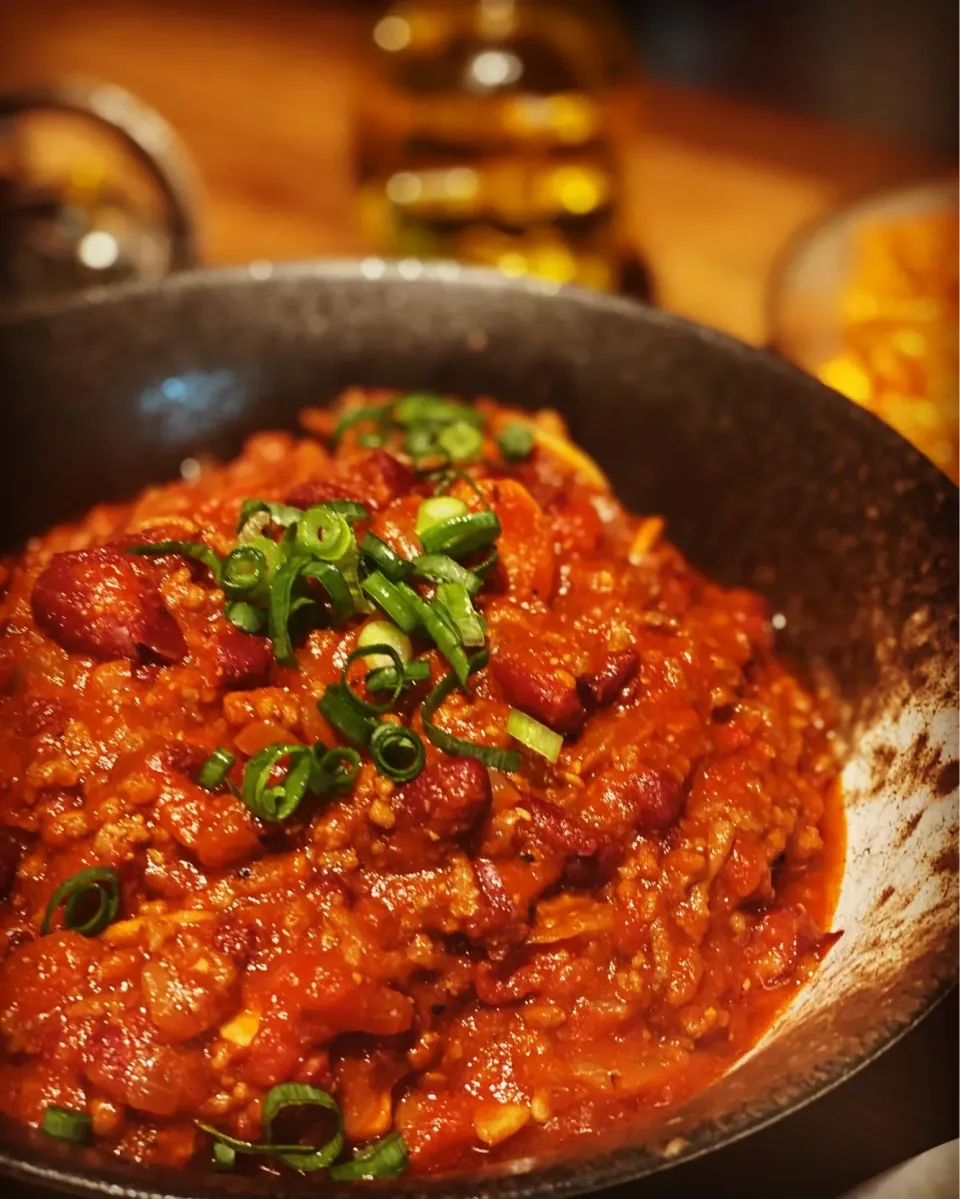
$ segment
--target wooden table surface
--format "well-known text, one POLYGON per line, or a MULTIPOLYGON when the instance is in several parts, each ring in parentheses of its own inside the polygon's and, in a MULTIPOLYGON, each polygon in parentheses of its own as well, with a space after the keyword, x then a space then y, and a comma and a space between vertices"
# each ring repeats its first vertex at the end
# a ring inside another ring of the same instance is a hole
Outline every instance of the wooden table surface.
MULTIPOLYGON (((201 220, 204 258, 211 264, 355 254, 364 251, 355 222, 351 156, 353 98, 362 84, 368 19, 348 4, 184 3, 45 0, 0 0, 0 85, 6 86, 76 75, 94 76, 123 85, 157 108, 181 135, 202 180, 201 220)), ((624 147, 626 170, 625 215, 629 233, 651 267, 660 304, 756 343, 765 340, 764 294, 770 267, 784 240, 800 225, 848 197, 889 184, 928 176, 941 166, 909 147, 884 144, 865 135, 658 84, 635 87, 626 102, 634 115, 624 147)))
MULTIPOLYGON (((212 3, 105 3, 101 0, 0 0, 0 79, 3 87, 79 74, 121 83, 154 106, 175 126, 193 159, 203 184, 201 215, 204 259, 211 264, 363 253, 355 221, 350 159, 352 98, 363 84, 364 23, 344 5, 278 6, 212 3)), ((883 144, 862 135, 658 84, 638 85, 633 98, 638 117, 626 149, 628 227, 653 272, 658 300, 666 307, 757 343, 765 340, 764 295, 770 266, 785 239, 803 223, 842 200, 871 189, 929 175, 942 166, 908 147, 883 144)), ((872 1067, 818 1103, 737 1145, 642 1184, 644 1197, 713 1193, 824 1199, 956 1134, 956 1005, 954 1000, 872 1067)))

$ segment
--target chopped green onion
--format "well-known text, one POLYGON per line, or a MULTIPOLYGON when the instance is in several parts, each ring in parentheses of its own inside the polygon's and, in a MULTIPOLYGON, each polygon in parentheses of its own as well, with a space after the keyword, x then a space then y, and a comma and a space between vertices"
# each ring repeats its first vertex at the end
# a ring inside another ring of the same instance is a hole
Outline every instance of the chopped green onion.
POLYGON ((339 515, 343 516, 349 523, 353 523, 370 519, 371 513, 362 503, 352 500, 334 500, 325 501, 324 505, 339 515))
POLYGON ((399 653, 391 643, 379 642, 363 647, 359 647, 350 653, 342 670, 340 685, 344 693, 359 713, 377 715, 387 712, 395 701, 402 687, 402 679, 403 661, 399 653), (391 662, 398 675, 390 698, 385 704, 376 704, 362 699, 354 693, 350 686, 348 675, 350 665, 358 659, 367 657, 372 654, 382 654, 391 662))
POLYGON ((511 708, 508 716, 507 729, 509 734, 528 748, 546 759, 549 763, 556 763, 563 745, 563 737, 524 712, 511 708))
POLYGON ((327 1092, 312 1086, 296 1083, 284 1083, 271 1088, 264 1099, 261 1107, 263 1134, 266 1141, 271 1141, 274 1121, 284 1109, 308 1106, 318 1106, 335 1113, 336 1127, 333 1136, 322 1146, 307 1147, 294 1153, 277 1151, 276 1156, 285 1163, 302 1172, 308 1172, 326 1167, 336 1160, 343 1147, 344 1140, 343 1123, 339 1105, 327 1092))
POLYGON ((392 582, 401 582, 406 580, 413 571, 413 564, 400 556, 384 541, 372 533, 368 533, 360 546, 361 555, 373 563, 374 568, 378 570, 392 582))
POLYGON ((293 651, 289 627, 293 587, 307 563, 303 558, 295 558, 286 561, 277 571, 270 589, 268 617, 268 635, 272 643, 274 656, 278 662, 296 668, 297 664, 293 651))
POLYGON ((221 569, 221 586, 227 596, 233 599, 240 599, 250 595, 262 588, 267 580, 269 568, 266 557, 260 549, 247 544, 237 547, 229 553, 223 561, 221 569))
POLYGON ((416 532, 422 539, 424 532, 451 519, 465 516, 468 511, 467 505, 458 498, 450 496, 435 496, 421 502, 416 519, 416 532))
POLYGON ((48 1105, 44 1110, 41 1123, 41 1130, 51 1137, 75 1143, 87 1143, 92 1137, 92 1120, 89 1114, 56 1105, 48 1105))
POLYGON ((390 417, 390 409, 386 406, 358 408, 342 416, 335 427, 332 436, 332 441, 335 447, 347 430, 358 424, 366 422, 375 422, 378 427, 382 428, 390 417))
MULTIPOLYGON (((268 571, 268 582, 273 576, 286 559, 285 547, 271 538, 257 534, 243 542, 244 546, 258 551, 264 556, 268 571)), ((265 586, 257 596, 258 601, 266 598, 266 589, 265 586)))
MULTIPOLYGON (((372 693, 394 689, 396 682, 396 670, 392 667, 385 667, 372 671, 365 680, 367 690, 372 693)), ((416 684, 430 679, 431 671, 429 663, 421 660, 404 663, 402 679, 402 687, 405 689, 416 684)))
POLYGON ((312 1147, 293 1144, 272 1144, 246 1141, 235 1137, 201 1121, 195 1121, 196 1127, 213 1137, 217 1143, 221 1143, 236 1153, 255 1155, 270 1156, 282 1152, 296 1153, 300 1151, 307 1153, 312 1152, 312 1147))
POLYGON ((120 881, 118 871, 111 867, 95 866, 80 870, 57 887, 48 903, 41 925, 41 935, 50 934, 52 919, 57 909, 63 904, 63 920, 65 928, 87 937, 97 935, 115 919, 118 913, 120 900, 120 881), (83 911, 95 898, 97 905, 96 910, 84 920, 83 911))
POLYGON ((335 623, 341 623, 353 614, 355 606, 349 584, 341 569, 329 562, 313 561, 303 567, 303 577, 319 582, 327 594, 335 623))
POLYGON ((193 559, 200 562, 208 568, 216 581, 220 581, 221 561, 212 549, 200 543, 176 540, 168 540, 129 547, 128 552, 140 556, 152 557, 173 554, 193 559))
POLYGON ((481 561, 472 564, 471 570, 483 580, 483 576, 499 562, 499 555, 495 546, 481 561))
POLYGON ((386 437, 382 432, 368 431, 357 434, 356 441, 360 447, 372 449, 384 446, 386 442, 386 437))
POLYGON ((220 1140, 215 1140, 213 1146, 212 1162, 214 1170, 221 1171, 232 1171, 235 1167, 237 1150, 220 1140))
POLYGON ((441 454, 437 442, 435 427, 425 424, 411 426, 407 432, 404 441, 404 447, 408 454, 417 461, 427 458, 433 458, 441 454))
POLYGON ((215 791, 221 786, 236 761, 235 754, 223 747, 218 747, 210 754, 201 767, 197 777, 197 785, 208 791, 215 791))
POLYGON ((360 755, 355 749, 344 747, 335 747, 328 751, 321 741, 312 748, 317 765, 311 785, 313 790, 320 794, 348 791, 353 784, 359 771, 360 763, 360 755))
POLYGON ((438 583, 456 583, 462 585, 471 597, 476 595, 483 587, 483 580, 475 572, 464 567, 446 555, 428 554, 414 558, 412 565, 415 572, 422 577, 438 583))
POLYGON ((473 607, 469 594, 465 586, 459 583, 446 582, 438 585, 436 595, 436 602, 446 609, 459 631, 461 643, 468 647, 479 647, 485 645, 485 629, 483 620, 473 607))
POLYGON ((475 460, 483 449, 483 435, 474 424, 459 420, 443 428, 437 438, 437 443, 453 463, 469 462, 475 460))
POLYGON ((243 601, 237 601, 226 606, 226 617, 233 625, 250 634, 262 633, 266 626, 266 614, 251 604, 243 601))
POLYGON ((259 527, 254 529, 253 533, 259 533, 266 524, 271 523, 283 527, 287 527, 296 523, 301 514, 301 509, 282 503, 252 498, 244 501, 241 507, 236 530, 243 542, 250 538, 244 535, 248 524, 255 516, 265 515, 268 520, 258 522, 259 527))
POLYGON ((254 815, 265 822, 278 823, 290 817, 299 805, 309 785, 314 762, 310 750, 298 743, 276 743, 266 747, 249 759, 245 766, 241 798, 254 815), (270 778, 278 763, 285 758, 289 759, 286 776, 282 784, 270 784, 270 778))
POLYGON ((352 530, 346 517, 335 511, 331 506, 325 504, 312 507, 306 510, 296 524, 296 542, 301 549, 313 557, 326 561, 336 562, 348 551, 354 539, 352 530))
MULTIPOLYGON (((440 706, 457 685, 456 676, 451 673, 439 681, 421 707, 421 717, 424 731, 431 742, 442 751, 455 756, 468 756, 476 758, 489 768, 515 773, 521 769, 522 760, 518 752, 480 745, 455 736, 433 724, 433 718, 440 706)), ((473 656, 468 665, 471 674, 488 664, 489 654, 483 649, 473 656)))
MULTIPOLYGON (((490 544, 500 535, 501 529, 500 521, 494 513, 490 511, 457 516, 429 526, 418 534, 426 554, 447 554, 455 558, 465 556, 490 544)), ((437 500, 450 497, 436 497, 437 500)))
MULTIPOLYGON (((407 635, 390 622, 377 620, 365 625, 358 636, 357 647, 363 647, 381 643, 392 646, 403 664, 408 662, 412 656, 412 645, 407 635)), ((379 668, 393 666, 393 660, 387 655, 379 655, 372 653, 365 658, 369 670, 375 670, 379 668)))
POLYGON ((405 633, 410 634, 420 622, 420 610, 422 602, 417 594, 405 584, 392 582, 377 570, 361 581, 360 587, 386 614, 405 633))
POLYGON ((496 441, 503 457, 509 461, 521 460, 527 457, 533 449, 534 437, 530 428, 525 424, 518 422, 514 422, 504 427, 496 441))
POLYGON ((386 1180, 398 1177, 406 1170, 409 1162, 408 1150, 401 1133, 393 1132, 358 1151, 350 1161, 334 1166, 330 1170, 330 1177, 337 1181, 386 1180))
POLYGON ((393 408, 393 420, 406 427, 423 424, 447 425, 457 421, 462 421, 482 427, 484 420, 483 414, 476 409, 465 404, 450 400, 438 395, 422 393, 415 393, 403 397, 393 408))
POLYGON ((372 733, 369 749, 375 765, 379 773, 395 782, 408 782, 418 776, 423 768, 426 760, 424 746, 418 735, 411 729, 389 723, 380 723, 372 733))
POLYGON ((435 602, 423 605, 421 617, 424 628, 448 662, 461 686, 465 686, 469 672, 468 660, 462 645, 459 629, 445 608, 435 602))
POLYGON ((490 511, 491 507, 488 497, 474 477, 468 472, 464 470, 455 470, 442 473, 436 484, 434 492, 437 496, 447 494, 456 482, 462 482, 473 490, 485 510, 490 511))
POLYGON ((354 744, 363 747, 368 744, 373 731, 378 722, 376 718, 363 713, 354 706, 352 695, 338 682, 327 686, 317 705, 320 712, 337 731, 354 744))

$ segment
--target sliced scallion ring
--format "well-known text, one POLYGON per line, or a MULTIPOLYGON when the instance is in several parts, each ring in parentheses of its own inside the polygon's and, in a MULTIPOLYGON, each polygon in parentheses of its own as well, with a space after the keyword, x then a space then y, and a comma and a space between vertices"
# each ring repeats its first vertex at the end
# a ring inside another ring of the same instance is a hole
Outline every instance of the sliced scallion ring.
POLYGON ((469 666, 457 625, 447 611, 438 602, 423 605, 421 616, 423 627, 451 666, 460 685, 465 686, 469 672, 469 666))
POLYGON ((437 438, 438 445, 453 463, 464 463, 474 461, 481 453, 483 446, 483 436, 476 425, 462 420, 458 420, 443 428, 437 438))
POLYGON ((201 543, 177 540, 167 540, 165 541, 142 544, 128 548, 129 553, 139 556, 152 557, 173 554, 196 560, 208 568, 216 581, 220 582, 221 561, 214 551, 201 543))
POLYGON ((409 1153, 401 1133, 393 1132, 358 1151, 350 1161, 331 1167, 329 1176, 338 1181, 385 1180, 398 1177, 406 1170, 409 1163, 409 1153))
POLYGON ((357 501, 344 499, 339 500, 333 499, 324 502, 324 505, 351 523, 368 520, 372 517, 370 511, 361 503, 357 501))
POLYGON ((360 549, 362 557, 372 563, 375 569, 379 571, 392 582, 404 582, 414 570, 413 564, 400 556, 384 540, 369 532, 361 542, 360 549))
POLYGON ((87 937, 97 935, 115 919, 119 911, 120 895, 120 879, 117 870, 112 867, 94 866, 76 872, 56 888, 47 906, 41 925, 41 935, 47 935, 51 930, 52 919, 59 906, 63 906, 63 920, 65 928, 87 937), (95 910, 84 918, 84 909, 93 901, 97 902, 95 910))
POLYGON ((483 580, 477 573, 466 568, 447 555, 435 554, 426 554, 414 559, 412 565, 415 573, 424 578, 437 583, 457 583, 463 586, 471 597, 475 596, 483 587, 483 580))
POLYGON ((284 1083, 271 1088, 264 1099, 261 1108, 264 1138, 268 1142, 272 1140, 274 1122, 281 1112, 289 1108, 309 1106, 319 1106, 333 1113, 335 1117, 335 1132, 325 1144, 292 1152, 276 1152, 276 1156, 296 1170, 307 1172, 324 1168, 332 1164, 343 1149, 344 1137, 342 1115, 338 1104, 327 1092, 312 1086, 296 1083, 284 1083))
POLYGON ((420 622, 422 600, 407 584, 390 582, 380 571, 375 571, 360 582, 360 587, 386 614, 401 631, 408 634, 414 631, 420 622))
POLYGON ((356 409, 343 415, 336 424, 332 436, 332 441, 335 447, 339 443, 343 436, 350 428, 363 423, 372 423, 379 433, 387 423, 390 417, 390 406, 379 406, 377 407, 367 407, 356 409))
POLYGON ((265 822, 278 823, 290 817, 299 805, 310 784, 313 762, 310 750, 297 743, 274 743, 261 750, 247 761, 244 771, 241 799, 254 815, 265 822), (283 759, 290 759, 283 783, 271 784, 270 780, 274 770, 283 759))
MULTIPOLYGON (((365 682, 368 692, 375 693, 381 691, 393 690, 396 683, 396 670, 392 667, 385 667, 372 671, 366 678, 365 682)), ((431 671, 429 663, 421 660, 404 663, 402 679, 402 684, 403 689, 431 679, 431 671)))
POLYGON ((393 408, 392 417, 397 423, 407 427, 423 424, 446 425, 458 421, 464 421, 475 426, 482 426, 485 418, 479 410, 468 405, 433 394, 425 393, 413 393, 403 397, 393 408))
POLYGON ((316 769, 311 787, 319 794, 340 793, 349 790, 355 781, 360 767, 360 755, 355 749, 344 747, 335 747, 329 750, 320 742, 312 748, 316 762, 316 769))
MULTIPOLYGON (((455 558, 460 558, 489 545, 500 535, 501 529, 500 521, 492 511, 457 516, 429 526, 418 534, 426 554, 446 554, 455 558)), ((453 497, 434 497, 439 500, 453 497)))
POLYGON ((260 609, 245 601, 237 601, 227 605, 225 612, 227 618, 231 623, 245 632, 252 634, 262 633, 266 627, 267 621, 267 614, 260 609))
POLYGON ((457 497, 438 495, 423 501, 419 508, 416 519, 416 532, 423 540, 423 534, 433 527, 458 517, 464 517, 468 511, 466 503, 457 497))
POLYGON ((364 747, 368 744, 373 731, 378 722, 377 718, 359 711, 354 704, 352 695, 339 682, 327 686, 317 705, 320 712, 337 731, 353 744, 364 747))
POLYGON ((532 430, 526 425, 520 422, 512 422, 504 427, 497 439, 498 446, 503 457, 508 461, 517 461, 528 457, 532 450, 535 440, 532 430))
POLYGON ((48 1105, 44 1110, 41 1122, 41 1128, 44 1133, 58 1139, 80 1144, 89 1142, 92 1135, 92 1119, 89 1114, 57 1105, 48 1105))
POLYGON ((303 566, 302 574, 304 578, 317 581, 323 588, 329 601, 335 623, 341 623, 353 614, 355 606, 350 586, 340 567, 328 562, 312 561, 303 566))
POLYGON ((473 607, 468 591, 463 584, 452 582, 438 584, 435 601, 447 611, 459 631, 461 644, 467 647, 482 647, 485 643, 485 626, 482 618, 473 607))
POLYGON ((235 754, 223 747, 218 747, 210 754, 201 767, 197 776, 197 785, 208 791, 216 791, 223 783, 236 761, 235 754))
POLYGON ((426 760, 424 746, 418 735, 411 729, 390 723, 380 723, 372 733, 369 748, 374 763, 379 773, 395 782, 402 783, 410 781, 418 776, 423 768, 426 760))
POLYGON ((251 545, 247 544, 234 548, 223 561, 220 574, 221 587, 228 597, 235 600, 244 599, 261 590, 266 583, 269 571, 266 555, 259 549, 251 545))
MULTIPOLYGON (((254 498, 250 498, 243 501, 237 523, 237 531, 241 541, 247 540, 244 534, 253 518, 262 514, 266 515, 267 519, 266 523, 271 523, 284 528, 296 523, 301 514, 301 509, 282 503, 254 498)), ((261 520, 255 532, 259 533, 265 524, 261 520)))
POLYGON ((400 692, 402 684, 403 661, 400 654, 392 644, 384 641, 357 647, 349 655, 343 668, 339 685, 357 711, 365 715, 379 715, 389 711, 400 692), (386 703, 378 704, 367 701, 355 694, 350 685, 348 674, 350 666, 355 660, 381 655, 389 660, 395 669, 396 681, 390 697, 386 703))
POLYGON ((563 737, 524 712, 511 708, 508 716, 507 729, 509 734, 532 751, 543 757, 552 764, 557 761, 563 744, 563 737))
POLYGON ((353 533, 347 518, 325 503, 308 508, 296 523, 296 542, 299 548, 312 557, 331 562, 338 562, 349 549, 353 541, 353 533))
MULTIPOLYGON (((403 664, 408 662, 412 656, 412 645, 408 636, 389 621, 376 620, 365 625, 358 636, 357 643, 358 648, 378 644, 386 644, 392 646, 403 664)), ((392 667, 395 663, 390 656, 371 652, 366 658, 366 663, 369 670, 392 667)))
MULTIPOLYGON (((456 756, 467 756, 476 758, 489 768, 515 773, 520 770, 522 763, 521 755, 513 750, 506 750, 477 744, 455 736, 440 728, 434 723, 433 718, 442 703, 457 686, 456 676, 451 673, 439 681, 421 707, 421 717, 424 731, 431 742, 444 752, 456 756)), ((470 659, 469 668, 471 674, 485 666, 490 658, 487 650, 481 650, 470 659)))

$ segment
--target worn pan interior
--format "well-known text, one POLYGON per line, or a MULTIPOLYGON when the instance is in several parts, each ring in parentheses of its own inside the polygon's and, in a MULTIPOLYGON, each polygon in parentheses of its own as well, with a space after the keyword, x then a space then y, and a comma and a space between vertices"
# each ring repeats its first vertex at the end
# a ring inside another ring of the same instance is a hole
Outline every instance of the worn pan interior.
MULTIPOLYGON (((6 547, 101 500, 126 497, 148 482, 169 477, 195 452, 231 455, 256 428, 292 425, 299 406, 323 401, 351 382, 498 396, 513 404, 556 406, 632 507, 667 515, 672 538, 708 573, 765 591, 786 619, 780 643, 813 670, 829 669, 842 697, 849 757, 844 777, 850 830, 846 874, 835 926, 846 933, 775 1030, 746 1061, 640 1145, 626 1143, 617 1129, 599 1132, 578 1157, 552 1162, 519 1162, 494 1177, 398 1184, 405 1193, 508 1196, 573 1193, 641 1175, 713 1148, 788 1112, 853 1072, 912 1025, 948 987, 956 972, 957 840, 957 491, 933 467, 870 415, 780 362, 722 337, 618 300, 529 284, 509 287, 455 268, 396 268, 369 262, 181 276, 156 289, 120 289, 0 323, 5 419, 0 508, 6 547)), ((7 1128, 0 1169, 64 1188, 178 1196, 274 1193, 276 1183, 138 1170, 7 1128)), ((284 1180, 288 1193, 316 1186, 284 1180)))

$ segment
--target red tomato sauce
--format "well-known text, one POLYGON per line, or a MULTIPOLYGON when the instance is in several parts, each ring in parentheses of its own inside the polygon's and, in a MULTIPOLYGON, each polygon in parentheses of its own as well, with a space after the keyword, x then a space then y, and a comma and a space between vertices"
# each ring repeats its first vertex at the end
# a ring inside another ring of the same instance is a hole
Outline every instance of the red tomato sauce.
MULTIPOLYGON (((484 455, 452 489, 474 511, 488 504, 500 519, 499 560, 475 603, 485 622, 490 663, 444 703, 436 722, 457 737, 504 748, 511 705, 564 736, 556 764, 525 748, 515 774, 443 752, 425 738, 427 767, 412 783, 394 784, 365 755, 350 793, 302 802, 290 820, 266 824, 232 790, 203 790, 196 772, 217 746, 236 755, 233 780, 265 745, 339 742, 316 702, 340 674, 365 619, 312 629, 295 644, 296 667, 276 663, 267 637, 239 631, 224 616, 224 596, 200 564, 176 555, 134 558, 128 547, 145 541, 190 540, 225 555, 234 544, 240 503, 251 497, 303 506, 344 498, 364 502, 371 516, 361 524, 408 558, 421 553, 415 517, 432 488, 395 443, 372 448, 355 428, 331 449, 331 413, 305 413, 311 437, 260 433, 227 465, 204 464, 197 478, 149 488, 128 505, 104 506, 35 540, 0 572, 0 1111, 34 1125, 50 1104, 89 1114, 95 1144, 128 1160, 174 1166, 209 1158, 211 1140, 196 1121, 255 1142, 268 1089, 291 1080, 327 1090, 342 1108, 348 1147, 401 1132, 415 1173, 476 1170, 488 1161, 551 1154, 615 1121, 643 1122, 707 1085, 748 1049, 822 957, 843 861, 843 823, 828 697, 811 694, 776 657, 769 605, 751 590, 721 588, 700 575, 664 537, 662 520, 627 513, 551 413, 523 417, 485 401, 484 455), (121 879, 118 917, 92 937, 64 928, 62 909, 40 933, 52 892, 79 869, 112 866, 121 879), (530 421, 535 447, 521 462, 506 462, 496 449, 496 431, 512 421, 530 421)), ((420 732, 429 682, 404 693, 392 717, 420 732)), ((417 643, 436 680, 448 669, 436 649, 417 643)))

